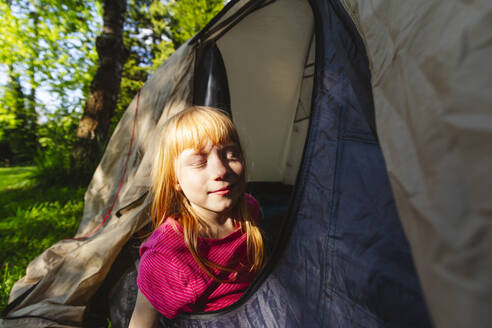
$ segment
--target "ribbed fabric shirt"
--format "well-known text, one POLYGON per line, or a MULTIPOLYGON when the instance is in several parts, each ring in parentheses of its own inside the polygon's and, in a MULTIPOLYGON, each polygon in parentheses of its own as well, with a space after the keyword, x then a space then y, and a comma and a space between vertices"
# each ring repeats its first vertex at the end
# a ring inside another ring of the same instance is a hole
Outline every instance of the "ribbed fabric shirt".
MULTIPOLYGON (((253 280, 255 275, 243 269, 237 274, 212 269, 215 275, 223 280, 233 279, 230 283, 219 283, 209 277, 194 259, 185 243, 181 225, 174 218, 167 218, 165 222, 143 243, 140 249, 141 256, 137 281, 138 288, 156 310, 171 320, 181 312, 198 312, 218 310, 232 304, 238 300, 253 280)), ((212 239, 199 237, 199 244, 200 254, 212 262, 224 267, 240 269, 246 260, 246 235, 239 227, 226 237, 219 239, 212 239)), ((254 220, 258 219, 259 205, 255 198, 246 193, 246 202, 254 220)))

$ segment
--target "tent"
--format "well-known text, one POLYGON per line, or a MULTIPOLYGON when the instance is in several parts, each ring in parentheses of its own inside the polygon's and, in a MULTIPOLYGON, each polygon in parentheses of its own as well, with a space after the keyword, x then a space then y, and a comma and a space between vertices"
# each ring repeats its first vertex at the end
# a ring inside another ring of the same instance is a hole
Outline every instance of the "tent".
POLYGON ((213 313, 185 314, 162 324, 179 327, 407 327, 487 327, 492 323, 492 209, 491 188, 492 72, 487 62, 492 56, 492 6, 488 0, 448 1, 276 0, 232 0, 200 33, 180 48, 153 74, 129 107, 115 131, 85 195, 85 209, 76 239, 59 241, 28 265, 26 276, 14 286, 0 325, 7 327, 76 327, 84 324, 102 290, 122 303, 114 313, 113 328, 126 325, 116 314, 131 311, 135 290, 135 237, 149 223, 149 169, 155 146, 155 135, 169 116, 192 103, 217 106, 229 110, 240 133, 248 159, 250 189, 259 199, 265 211, 264 223, 272 248, 269 264, 236 304, 213 313), (103 286, 114 276, 112 288, 103 286))

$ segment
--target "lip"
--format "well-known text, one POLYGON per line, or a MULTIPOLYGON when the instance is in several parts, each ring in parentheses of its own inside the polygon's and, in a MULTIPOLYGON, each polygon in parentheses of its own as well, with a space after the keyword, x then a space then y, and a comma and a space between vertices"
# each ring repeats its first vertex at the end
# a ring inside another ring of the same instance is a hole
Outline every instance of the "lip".
POLYGON ((224 187, 210 192, 210 193, 223 196, 224 195, 226 195, 230 193, 231 189, 231 187, 229 186, 225 187, 224 187))

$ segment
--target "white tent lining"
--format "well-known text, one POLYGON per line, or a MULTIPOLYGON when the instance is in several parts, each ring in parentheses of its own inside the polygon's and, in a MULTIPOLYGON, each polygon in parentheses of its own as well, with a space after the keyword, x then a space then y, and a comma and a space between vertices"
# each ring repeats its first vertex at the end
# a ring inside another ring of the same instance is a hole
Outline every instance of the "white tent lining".
MULTIPOLYGON (((293 183, 290 170, 297 172, 298 167, 287 169, 287 154, 291 149, 293 125, 301 91, 305 66, 313 33, 313 21, 312 10, 307 2, 298 0, 285 0, 276 2, 258 11, 254 12, 237 24, 217 42, 225 63, 231 97, 231 108, 234 121, 238 128, 247 155, 249 170, 249 181, 284 181, 293 183)), ((303 148, 295 147, 299 163, 303 148)), ((309 103, 306 98, 301 100, 305 103, 309 103)))

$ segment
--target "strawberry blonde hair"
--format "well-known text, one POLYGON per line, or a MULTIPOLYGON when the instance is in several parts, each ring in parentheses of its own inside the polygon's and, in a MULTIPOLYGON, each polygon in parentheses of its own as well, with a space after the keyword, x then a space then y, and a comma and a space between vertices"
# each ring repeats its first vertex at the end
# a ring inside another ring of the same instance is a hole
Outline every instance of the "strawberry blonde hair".
POLYGON ((235 224, 240 224, 242 231, 246 233, 247 260, 250 265, 249 272, 257 272, 263 268, 265 261, 263 237, 260 230, 248 209, 244 195, 245 185, 245 163, 238 133, 232 122, 226 114, 216 109, 203 106, 192 106, 171 117, 165 124, 160 134, 159 147, 152 168, 152 181, 153 201, 151 211, 154 229, 162 225, 168 217, 175 217, 183 228, 184 241, 194 258, 207 275, 219 282, 226 282, 215 276, 211 269, 217 269, 221 271, 234 272, 231 268, 219 266, 200 255, 198 239, 200 229, 204 228, 205 224, 195 212, 182 191, 176 189, 177 179, 175 164, 178 157, 184 149, 202 149, 209 141, 215 145, 236 144, 240 152, 244 169, 241 179, 243 193, 230 213, 235 224))

